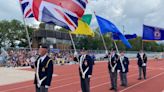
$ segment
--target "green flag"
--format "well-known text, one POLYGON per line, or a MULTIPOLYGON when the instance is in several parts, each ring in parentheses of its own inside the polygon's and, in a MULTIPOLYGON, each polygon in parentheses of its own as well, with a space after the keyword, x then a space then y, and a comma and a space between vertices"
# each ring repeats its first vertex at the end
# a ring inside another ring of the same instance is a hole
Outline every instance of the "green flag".
POLYGON ((82 21, 83 21, 89 25, 90 25, 92 17, 92 15, 91 14, 87 14, 82 16, 82 21))
POLYGON ((85 35, 89 35, 93 37, 94 37, 94 33, 90 27, 89 26, 91 22, 92 16, 91 14, 86 14, 88 15, 83 15, 82 19, 79 19, 78 22, 78 26, 75 31, 71 32, 72 34, 85 35))

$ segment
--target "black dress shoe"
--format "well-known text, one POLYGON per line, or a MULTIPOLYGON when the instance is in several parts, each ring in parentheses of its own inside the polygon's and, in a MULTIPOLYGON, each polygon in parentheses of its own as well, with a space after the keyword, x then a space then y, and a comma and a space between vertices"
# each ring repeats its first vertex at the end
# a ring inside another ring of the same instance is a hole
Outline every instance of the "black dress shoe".
POLYGON ((117 92, 117 90, 118 89, 114 88, 114 92, 117 92))
POLYGON ((138 78, 138 80, 141 80, 143 78, 138 78))
POLYGON ((124 85, 124 87, 127 87, 129 85, 124 85))
POLYGON ((113 86, 112 88, 111 86, 110 90, 114 90, 113 86))

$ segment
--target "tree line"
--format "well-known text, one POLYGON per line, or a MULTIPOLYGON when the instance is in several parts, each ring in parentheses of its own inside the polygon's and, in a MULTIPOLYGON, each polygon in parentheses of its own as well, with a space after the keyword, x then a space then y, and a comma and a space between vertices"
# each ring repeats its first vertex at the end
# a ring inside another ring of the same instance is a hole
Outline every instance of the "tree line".
MULTIPOLYGON (((15 19, 10 21, 6 20, 1 20, 0 23, 0 47, 7 47, 5 46, 12 47, 18 46, 21 47, 28 47, 28 42, 26 37, 26 33, 25 31, 24 24, 20 21, 15 19)), ((124 44, 120 41, 116 41, 116 43, 118 47, 119 50, 133 51, 137 51, 142 49, 142 45, 143 43, 143 49, 146 51, 155 51, 160 52, 164 51, 164 43, 162 44, 158 44, 158 43, 154 41, 144 42, 142 43, 142 37, 137 37, 137 38, 130 40, 129 41, 132 46, 132 48, 130 49, 126 48, 124 44)), ((79 49, 84 48, 88 49, 97 50, 104 50, 104 47, 103 42, 99 33, 99 29, 98 28, 94 30, 95 36, 96 37, 84 36, 80 35, 75 38, 74 37, 75 44, 78 50, 79 49)), ((108 51, 109 50, 113 48, 115 48, 113 41, 111 37, 111 35, 110 33, 108 34, 103 35, 108 51)), ((34 29, 28 26, 28 29, 31 40, 32 40, 32 33, 34 30, 34 29)), ((66 32, 68 32, 68 31, 62 28, 58 29, 55 30, 66 32)), ((43 29, 45 25, 44 23, 41 23, 39 27, 43 29)))
MULTIPOLYGON (((119 40, 115 41, 117 45, 119 50, 132 51, 137 51, 142 50, 142 44, 143 46, 143 50, 148 51, 159 52, 163 52, 164 50, 164 44, 158 44, 157 42, 153 41, 145 42, 144 40, 142 43, 142 37, 138 36, 140 37, 134 38, 136 39, 129 40, 129 42, 132 46, 132 48, 128 49, 130 48, 126 48, 124 44, 119 40)), ((95 32, 95 37, 83 36, 77 37, 75 40, 76 45, 79 50, 82 47, 89 49, 100 50, 104 49, 104 47, 102 39, 99 33, 98 27, 94 32, 95 32)), ((116 48, 115 47, 114 43, 110 34, 105 34, 107 35, 103 35, 103 37, 104 39, 108 50, 111 50, 112 48, 116 48)))
MULTIPOLYGON (((21 21, 17 20, 13 19, 15 20, 8 21, 10 20, 1 20, 0 23, 0 47, 15 47, 17 46, 22 47, 26 47, 28 46, 28 42, 26 37, 26 33, 25 30, 24 25, 21 21)), ((31 36, 33 31, 33 29, 28 26, 29 35, 31 36)))

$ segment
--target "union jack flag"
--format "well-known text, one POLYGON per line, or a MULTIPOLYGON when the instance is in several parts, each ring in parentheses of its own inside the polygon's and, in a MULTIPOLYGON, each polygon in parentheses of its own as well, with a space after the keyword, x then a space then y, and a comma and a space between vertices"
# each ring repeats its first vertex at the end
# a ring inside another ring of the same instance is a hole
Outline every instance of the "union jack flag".
POLYGON ((70 30, 74 31, 78 25, 78 19, 82 17, 84 13, 86 7, 87 1, 88 0, 33 0, 33 2, 32 6, 33 12, 35 19, 42 22, 55 24, 59 26, 63 27, 70 30))
POLYGON ((35 16, 33 16, 32 7, 32 0, 18 0, 20 1, 21 9, 22 7, 23 16, 26 18, 30 18, 35 16))

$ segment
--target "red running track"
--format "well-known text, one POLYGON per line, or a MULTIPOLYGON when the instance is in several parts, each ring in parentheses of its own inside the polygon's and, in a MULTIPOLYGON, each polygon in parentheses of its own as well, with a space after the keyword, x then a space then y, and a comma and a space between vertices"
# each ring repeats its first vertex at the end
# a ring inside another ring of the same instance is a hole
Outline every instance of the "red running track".
MULTIPOLYGON (((120 86, 120 79, 118 76, 118 91, 123 92, 162 92, 164 89, 164 58, 163 60, 159 60, 158 62, 154 60, 148 60, 147 75, 147 79, 145 80, 137 80, 138 76, 138 68, 136 62, 137 61, 132 60, 130 63, 129 71, 128 76, 128 87, 125 88, 120 86)), ((78 69, 78 65, 66 65, 64 66, 55 66, 55 68, 54 73, 58 75, 59 76, 53 77, 52 85, 49 89, 49 92, 81 92, 80 87, 80 83, 78 69)), ((91 88, 90 86, 91 92, 113 92, 109 90, 110 86, 109 76, 107 66, 107 62, 101 62, 95 64, 93 72, 93 75, 91 79, 91 88)), ((24 82, 8 85, 0 86, 0 92, 35 92, 35 88, 33 84, 33 80, 25 82, 24 82)))

